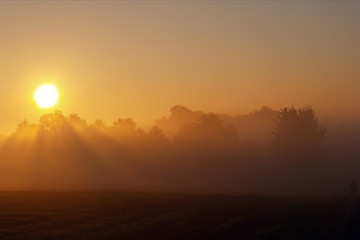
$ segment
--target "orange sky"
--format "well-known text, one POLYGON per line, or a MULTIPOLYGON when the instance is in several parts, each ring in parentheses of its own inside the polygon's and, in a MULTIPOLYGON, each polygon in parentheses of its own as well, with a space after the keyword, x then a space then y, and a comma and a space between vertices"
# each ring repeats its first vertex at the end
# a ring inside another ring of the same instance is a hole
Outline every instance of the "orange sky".
POLYGON ((0 1, 0 110, 0 133, 10 133, 23 118, 36 122, 42 114, 53 110, 42 110, 37 107, 32 98, 35 89, 40 83, 53 82, 58 86, 61 96, 57 108, 66 114, 77 113, 91 121, 99 117, 110 123, 118 117, 131 117, 140 124, 149 124, 155 119, 166 114, 172 105, 181 104, 196 110, 223 112, 234 114, 245 113, 265 105, 276 109, 291 105, 298 107, 311 104, 321 117, 330 117, 336 115, 359 118, 360 86, 360 1, 342 2, 331 1, 303 2, 237 1, 231 2, 209 1, 139 1, 131 2, 119 1, 97 2, 93 1, 23 2, 0 1))

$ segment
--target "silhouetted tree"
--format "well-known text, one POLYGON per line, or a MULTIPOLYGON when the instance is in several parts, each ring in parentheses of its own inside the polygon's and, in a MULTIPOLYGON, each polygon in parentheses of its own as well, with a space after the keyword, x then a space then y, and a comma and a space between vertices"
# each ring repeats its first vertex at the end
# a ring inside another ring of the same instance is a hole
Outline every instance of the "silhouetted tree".
POLYGON ((326 133, 326 129, 320 126, 315 113, 311 107, 309 106, 304 108, 296 109, 293 107, 282 109, 275 120, 276 126, 273 133, 275 137, 273 141, 273 147, 278 156, 286 158, 312 158, 316 157, 320 154, 326 133))
POLYGON ((46 114, 40 117, 39 126, 41 130, 43 130, 48 131, 57 129, 63 127, 65 123, 66 125, 67 119, 64 115, 63 115, 61 111, 56 111, 53 113, 46 114))
POLYGON ((31 130, 35 130, 37 127, 37 125, 32 123, 28 123, 30 122, 26 119, 24 119, 24 120, 19 123, 18 123, 15 133, 20 133, 27 132, 31 130))
POLYGON ((136 124, 133 120, 129 118, 127 119, 122 119, 120 118, 116 120, 111 127, 111 131, 114 136, 119 139, 123 139, 124 137, 128 137, 134 135, 135 135, 136 128, 136 124))
POLYGON ((174 140, 175 142, 179 142, 188 143, 195 142, 199 144, 212 145, 219 147, 238 143, 238 133, 236 129, 231 125, 223 124, 222 120, 214 114, 208 113, 210 114, 203 114, 196 123, 184 125, 180 130, 174 140))
POLYGON ((175 121, 176 121, 184 123, 191 121, 195 121, 201 116, 202 112, 197 111, 193 111, 190 109, 186 107, 179 105, 174 105, 170 110, 170 112, 171 114, 169 118, 175 121))
POLYGON ((101 119, 97 119, 92 123, 91 122, 90 127, 95 128, 101 130, 106 130, 107 126, 105 122, 101 119))
POLYGON ((184 106, 178 105, 174 105, 170 110, 170 115, 167 117, 163 117, 155 122, 155 125, 162 129, 165 135, 166 135, 171 138, 175 137, 175 136, 180 129, 180 128, 186 124, 188 124, 195 123, 200 117, 203 113, 204 112, 198 111, 194 111, 184 106))
POLYGON ((70 114, 68 118, 68 119, 70 123, 71 124, 79 126, 83 126, 83 127, 87 126, 87 121, 83 119, 80 118, 78 114, 70 114))
POLYGON ((169 144, 169 140, 164 134, 162 130, 158 127, 155 126, 151 128, 149 132, 149 137, 152 144, 153 145, 157 146, 158 145, 167 145, 169 144))
POLYGON ((286 185, 291 188, 303 191, 311 191, 315 189, 321 181, 323 174, 321 170, 323 165, 323 155, 322 153, 324 140, 326 132, 325 128, 320 126, 315 113, 311 107, 309 106, 302 108, 296 109, 293 107, 281 109, 281 110, 275 120, 276 126, 273 131, 274 137, 272 144, 273 149, 278 157, 278 175, 279 179, 281 179, 281 183, 286 185))

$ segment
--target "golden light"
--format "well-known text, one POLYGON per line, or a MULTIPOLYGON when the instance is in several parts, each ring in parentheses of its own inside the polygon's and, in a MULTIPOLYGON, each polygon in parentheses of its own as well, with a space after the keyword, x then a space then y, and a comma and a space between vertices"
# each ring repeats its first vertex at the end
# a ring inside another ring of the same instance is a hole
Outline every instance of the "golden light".
POLYGON ((44 108, 50 108, 54 106, 55 106, 58 101, 59 95, 58 91, 55 85, 53 84, 42 84, 44 85, 40 85, 36 90, 34 94, 34 99, 39 107, 44 108))

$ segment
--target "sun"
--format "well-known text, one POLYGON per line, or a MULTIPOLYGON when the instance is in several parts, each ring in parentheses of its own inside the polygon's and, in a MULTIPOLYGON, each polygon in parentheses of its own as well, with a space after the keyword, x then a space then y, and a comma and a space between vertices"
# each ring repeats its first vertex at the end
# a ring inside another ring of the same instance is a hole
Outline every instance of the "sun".
POLYGON ((37 104, 40 108, 50 108, 56 105, 58 101, 59 95, 58 91, 55 85, 53 84, 42 84, 44 85, 40 85, 36 90, 34 94, 34 99, 37 104))

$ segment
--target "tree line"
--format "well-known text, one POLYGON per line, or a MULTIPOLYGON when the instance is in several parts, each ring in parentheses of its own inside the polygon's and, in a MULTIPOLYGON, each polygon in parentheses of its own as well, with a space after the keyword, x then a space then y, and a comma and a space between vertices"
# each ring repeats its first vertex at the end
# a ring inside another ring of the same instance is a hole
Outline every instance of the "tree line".
MULTIPOLYGON (((65 115, 59 111, 41 116, 38 123, 30 123, 26 120, 21 121, 13 134, 4 140, 0 148, 0 187, 45 188, 51 187, 58 188, 120 189, 125 188, 134 189, 138 188, 183 189, 225 189, 306 188, 318 180, 320 167, 324 160, 324 143, 326 131, 319 123, 314 110, 309 106, 297 109, 293 107, 284 108, 276 112, 266 107, 243 118, 265 117, 269 123, 269 116, 275 116, 271 121, 271 129, 270 144, 266 145, 249 137, 241 138, 243 132, 227 116, 211 113, 195 112, 181 106, 175 106, 171 111, 169 118, 159 120, 157 125, 146 131, 141 128, 130 118, 119 118, 110 125, 99 119, 89 123, 76 114, 65 115), (167 127, 174 122, 178 125, 177 132, 171 136, 160 127, 167 127)), ((258 120, 251 120, 254 125, 258 120)))

